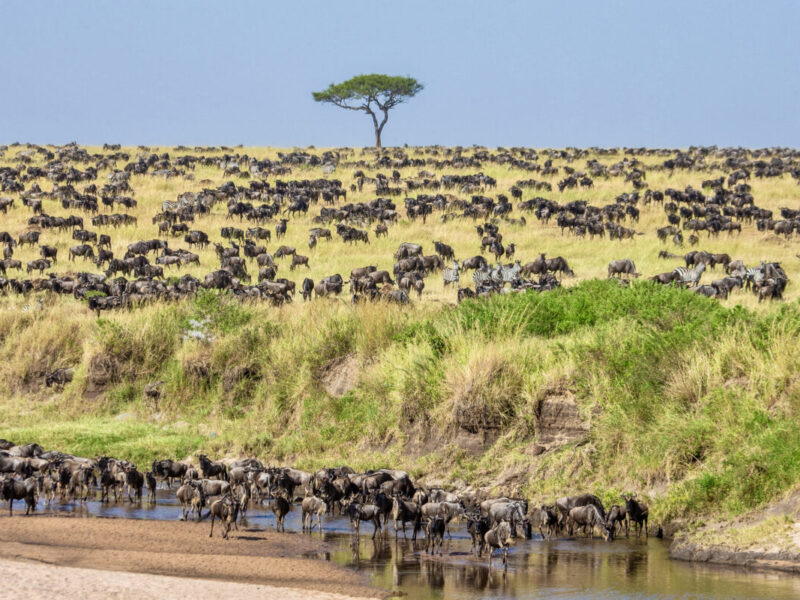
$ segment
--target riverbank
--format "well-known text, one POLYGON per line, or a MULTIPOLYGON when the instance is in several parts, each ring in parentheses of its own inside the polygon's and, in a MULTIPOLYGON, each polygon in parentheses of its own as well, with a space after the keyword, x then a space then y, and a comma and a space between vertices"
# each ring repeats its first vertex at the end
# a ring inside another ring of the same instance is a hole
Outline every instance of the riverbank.
POLYGON ((324 553, 328 548, 324 542, 305 536, 242 528, 232 532, 230 540, 208 537, 209 524, 68 517, 36 517, 26 518, 0 518, 0 576, 6 581, 5 574, 33 593, 27 597, 76 597, 78 589, 82 598, 106 597, 114 590, 122 590, 115 597, 125 597, 125 590, 135 590, 139 598, 139 582, 147 589, 157 590, 159 584, 174 583, 178 577, 178 587, 163 587, 160 592, 144 596, 206 598, 205 592, 195 595, 194 590, 217 589, 220 593, 214 597, 268 597, 292 598, 291 593, 281 594, 279 588, 288 588, 300 598, 382 598, 388 593, 371 587, 366 577, 328 562, 302 557, 311 553, 324 553), (109 574, 91 573, 83 587, 80 573, 64 571, 64 594, 60 590, 61 580, 47 578, 49 567, 66 567, 105 571, 109 574), (246 584, 241 588, 223 590, 218 581, 227 585, 246 584), (143 575, 159 576, 165 581, 143 577, 143 575), (138 587, 120 585, 127 580, 138 587), (73 581, 79 586, 67 593, 73 581), (133 577, 119 573, 144 574, 133 577), (29 568, 30 563, 38 563, 36 568, 29 568), (40 571, 40 564, 48 565, 40 571))
POLYGON ((800 487, 763 509, 748 513, 730 521, 714 521, 690 528, 677 534, 670 547, 670 557, 678 560, 800 573, 800 487))
POLYGON ((317 591, 258 585, 182 578, 154 575, 47 565, 36 562, 4 560, 0 558, 0 576, 6 589, 13 589, 18 597, 35 598, 42 600, 59 600, 81 596, 82 600, 133 599, 150 599, 191 598, 195 600, 215 600, 219 598, 236 598, 240 600, 352 600, 352 596, 317 591))

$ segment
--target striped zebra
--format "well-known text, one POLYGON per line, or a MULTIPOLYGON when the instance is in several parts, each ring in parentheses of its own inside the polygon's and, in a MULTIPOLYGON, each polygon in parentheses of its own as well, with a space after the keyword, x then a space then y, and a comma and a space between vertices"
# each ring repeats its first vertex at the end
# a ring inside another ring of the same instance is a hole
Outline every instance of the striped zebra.
POLYGON ((677 275, 678 279, 677 283, 681 285, 687 285, 692 286, 697 285, 706 267, 706 262, 701 262, 693 268, 677 267, 672 271, 677 275))
POLYGON ((763 265, 758 266, 760 267, 747 268, 744 276, 745 286, 746 290, 758 288, 766 276, 764 272, 763 265))
POLYGON ((473 274, 473 281, 476 286, 478 286, 485 283, 485 282, 493 280, 492 273, 489 269, 477 269, 473 274))
POLYGON ((519 261, 517 261, 511 266, 503 266, 505 265, 499 267, 499 277, 495 277, 496 280, 501 281, 505 283, 510 282, 518 278, 521 271, 521 266, 519 261))
POLYGON ((454 268, 445 267, 442 272, 443 276, 444 285, 445 287, 452 283, 458 284, 460 277, 459 278, 460 267, 457 261, 453 261, 454 268))

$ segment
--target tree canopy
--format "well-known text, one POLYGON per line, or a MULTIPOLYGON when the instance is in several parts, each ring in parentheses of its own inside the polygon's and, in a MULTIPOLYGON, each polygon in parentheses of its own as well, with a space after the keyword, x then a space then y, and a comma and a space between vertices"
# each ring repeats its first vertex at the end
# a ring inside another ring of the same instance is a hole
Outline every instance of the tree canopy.
POLYGON ((319 92, 311 92, 315 101, 329 103, 339 107, 351 110, 364 111, 372 117, 375 130, 376 142, 376 147, 381 148, 381 133, 388 119, 388 111, 423 90, 424 86, 414 78, 398 76, 391 76, 379 74, 357 75, 346 81, 336 84, 330 84, 328 88, 319 92), (376 112, 383 112, 383 119, 379 122, 376 112))

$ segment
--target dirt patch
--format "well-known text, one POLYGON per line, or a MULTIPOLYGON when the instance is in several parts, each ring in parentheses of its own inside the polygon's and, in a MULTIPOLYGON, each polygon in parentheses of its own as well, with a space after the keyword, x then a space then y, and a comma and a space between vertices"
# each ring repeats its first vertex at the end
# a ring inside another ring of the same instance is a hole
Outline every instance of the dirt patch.
POLYGON ((538 453, 553 449, 566 444, 587 441, 589 437, 590 424, 581 414, 573 392, 567 389, 556 389, 547 392, 540 404, 537 416, 537 445, 539 449, 538 453))
POLYGON ((336 398, 341 398, 348 392, 355 388, 357 384, 360 370, 360 365, 358 359, 353 355, 347 355, 332 360, 325 364, 320 370, 318 377, 320 384, 327 394, 336 398))
POLYGON ((0 517, 0 559, 27 560, 48 563, 54 565, 225 581, 306 589, 364 597, 381 597, 387 594, 369 586, 366 577, 324 561, 302 558, 303 554, 330 550, 323 542, 304 535, 245 529, 231 532, 230 540, 208 537, 209 523, 144 521, 113 519, 35 516, 31 517, 0 517))
POLYGON ((120 367, 117 360, 111 355, 104 353, 100 353, 93 356, 90 362, 87 374, 87 378, 86 393, 96 393, 103 392, 109 385, 119 381, 120 373, 120 367))

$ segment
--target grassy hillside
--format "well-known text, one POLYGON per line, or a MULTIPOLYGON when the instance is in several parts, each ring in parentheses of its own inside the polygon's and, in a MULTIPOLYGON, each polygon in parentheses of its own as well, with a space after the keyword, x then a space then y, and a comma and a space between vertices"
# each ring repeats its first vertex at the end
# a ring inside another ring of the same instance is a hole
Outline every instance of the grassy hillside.
POLYGON ((497 491, 521 492, 542 501, 570 491, 591 490, 614 502, 622 490, 647 493, 659 519, 715 512, 738 514, 774 498, 800 482, 800 344, 800 306, 793 301, 756 312, 739 306, 729 307, 685 291, 639 281, 627 289, 607 281, 590 280, 553 293, 509 295, 453 307, 422 303, 407 309, 384 305, 354 307, 341 300, 315 302, 300 310, 241 303, 224 294, 208 292, 178 304, 114 313, 96 320, 70 298, 49 298, 40 310, 6 310, 0 320, 0 382, 6 390, 0 436, 88 455, 108 453, 142 462, 165 456, 183 457, 201 448, 215 454, 254 452, 271 463, 292 463, 300 467, 344 463, 360 469, 390 464, 433 479, 459 481, 497 491), (586 432, 547 441, 573 425, 545 422, 544 413, 557 401, 573 407, 586 432), (42 372, 61 366, 76 366, 75 379, 61 392, 40 388, 42 372), (163 380, 163 395, 156 404, 142 396, 144 384, 163 380))

